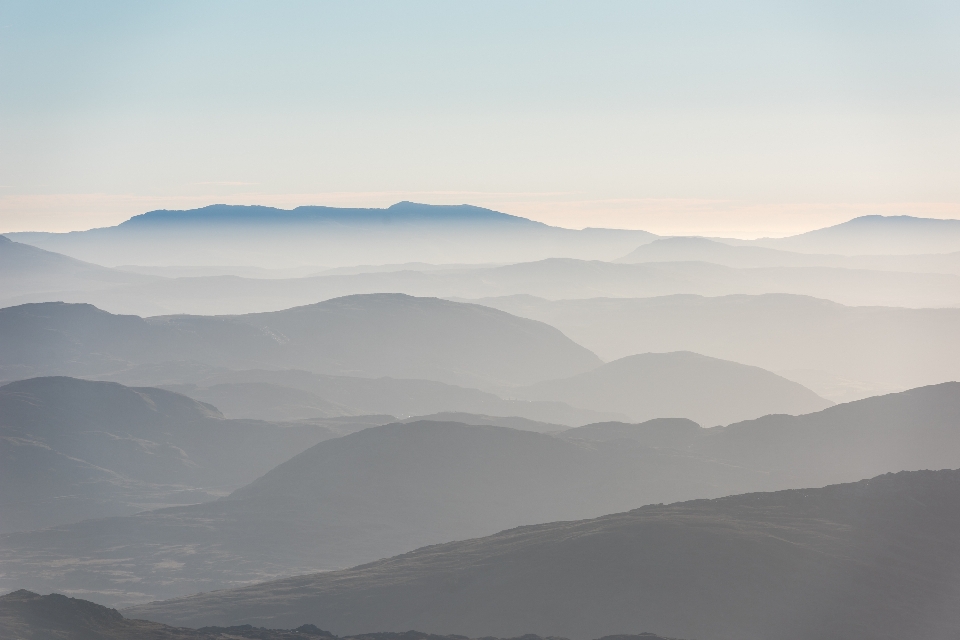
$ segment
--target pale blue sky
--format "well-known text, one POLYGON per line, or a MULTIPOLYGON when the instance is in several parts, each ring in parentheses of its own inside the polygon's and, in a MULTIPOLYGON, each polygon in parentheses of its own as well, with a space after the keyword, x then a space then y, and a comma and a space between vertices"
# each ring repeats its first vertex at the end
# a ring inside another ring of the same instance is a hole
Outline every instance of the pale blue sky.
POLYGON ((660 231, 752 235, 803 230, 865 213, 895 213, 960 218, 960 3, 954 2, 163 2, 0 2, 0 230, 85 228, 118 221, 147 209, 224 203, 380 205, 404 199, 432 202, 471 202, 567 226, 625 226, 660 231))

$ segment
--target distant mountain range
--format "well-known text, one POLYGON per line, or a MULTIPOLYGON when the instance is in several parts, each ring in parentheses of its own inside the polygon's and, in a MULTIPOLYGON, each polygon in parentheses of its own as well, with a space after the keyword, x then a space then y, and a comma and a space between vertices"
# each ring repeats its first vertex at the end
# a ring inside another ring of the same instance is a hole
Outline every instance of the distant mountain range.
POLYGON ((203 504, 163 509, 125 517, 90 520, 40 531, 0 535, 1 588, 27 588, 37 591, 82 589, 89 598, 108 604, 133 603, 233 586, 314 570, 337 569, 440 542, 490 534, 513 526, 597 516, 646 504, 851 481, 889 471, 960 467, 960 383, 950 383, 846 404, 798 417, 775 415, 708 430, 684 420, 658 420, 637 425, 605 423, 549 435, 495 426, 480 426, 428 420, 371 427, 315 445, 225 498, 203 504))
POLYGON ((118 384, 53 377, 18 381, 0 388, 0 532, 24 531, 92 518, 128 514, 169 505, 197 503, 225 495, 313 445, 338 434, 322 426, 309 424, 283 425, 249 420, 225 420, 216 409, 178 394, 151 388, 128 388, 118 384))
POLYGON ((433 380, 478 386, 527 384, 548 378, 578 373, 600 366, 600 359, 550 326, 482 306, 394 294, 378 294, 346 297, 278 312, 240 316, 177 316, 146 318, 112 315, 91 306, 50 303, 0 309, 0 376, 14 379, 46 374, 91 375, 110 374, 138 364, 185 360, 233 368, 299 368, 321 373, 374 377, 387 376, 433 380))
POLYGON ((659 239, 641 246, 614 262, 634 264, 665 262, 706 262, 736 268, 811 267, 824 267, 863 270, 875 270, 900 272, 960 274, 960 251, 909 255, 853 255, 804 253, 753 245, 732 244, 701 237, 674 237, 659 239))
POLYGON ((764 239, 753 242, 758 245, 798 252, 853 255, 945 253, 960 251, 960 220, 920 218, 906 215, 894 216, 868 215, 855 218, 840 224, 781 239, 764 239))
MULTIPOLYGON (((8 296, 0 289, 0 305, 54 301, 91 303, 113 312, 148 316, 186 313, 210 315, 239 314, 283 309, 348 295, 391 292, 417 296, 462 299, 522 294, 554 299, 571 299, 601 297, 645 297, 678 294, 719 295, 782 293, 806 295, 854 305, 880 305, 918 307, 948 307, 960 305, 960 275, 949 273, 915 273, 811 266, 799 267, 736 268, 705 262, 672 261, 625 264, 567 259, 552 259, 534 262, 471 268, 416 268, 291 278, 244 278, 233 276, 213 276, 168 278, 122 273, 117 277, 139 277, 141 282, 106 287, 100 280, 71 289, 62 287, 59 276, 44 276, 50 282, 32 292, 8 296)), ((61 281, 71 283, 72 274, 61 281)))
POLYGON ((758 296, 725 296, 716 298, 682 295, 635 299, 602 298, 578 300, 547 300, 527 295, 475 300, 513 314, 546 322, 608 360, 645 352, 689 351, 764 368, 795 380, 827 398, 839 402, 950 380, 960 380, 960 309, 905 309, 886 307, 852 307, 803 296, 773 294, 758 296))
MULTIPOLYGON (((277 310, 347 295, 390 292, 461 299, 522 294, 551 298, 642 297, 684 293, 703 295, 786 293, 808 295, 847 304, 937 307, 960 305, 960 254, 863 256, 819 255, 724 243, 709 239, 680 237, 647 242, 614 263, 561 258, 517 262, 509 265, 479 264, 429 264, 424 261, 324 269, 316 266, 269 270, 256 267, 192 266, 106 268, 10 240, 0 240, 0 305, 54 301, 92 303, 113 312, 160 316, 173 313, 232 314, 277 310)), ((143 223, 146 234, 166 234, 167 223, 143 223)), ((461 239, 474 237, 470 229, 460 229, 461 239)))
MULTIPOLYGON (((306 264, 321 264, 331 267, 420 261, 430 263, 475 262, 520 262, 563 257, 593 260, 613 260, 659 237, 648 232, 610 229, 573 230, 553 227, 527 219, 469 205, 445 206, 402 202, 384 209, 361 209, 309 206, 286 210, 260 206, 215 205, 184 211, 159 210, 138 215, 114 227, 67 233, 18 232, 6 234, 12 239, 79 259, 109 266, 216 265, 238 264, 263 267, 293 267, 306 264)), ((745 245, 805 253, 853 255, 950 253, 960 251, 960 221, 874 215, 860 217, 838 225, 786 238, 748 241, 718 238, 725 244, 745 245)))
POLYGON ((643 628, 662 634, 713 640, 762 640, 950 638, 960 635, 960 612, 955 605, 960 586, 960 470, 891 473, 855 483, 651 506, 590 520, 521 527, 484 538, 433 546, 345 571, 321 573, 134 607, 123 614, 174 624, 239 624, 288 626, 310 620, 343 634, 372 629, 400 630, 413 627, 440 633, 455 629, 470 635, 513 635, 525 632, 582 638, 643 628))
MULTIPOLYGON (((119 612, 81 599, 52 594, 44 596, 24 590, 19 590, 0 597, 0 637, 22 640, 236 640, 248 638, 258 640, 467 640, 464 636, 454 635, 444 636, 413 631, 399 633, 381 632, 349 637, 336 636, 313 625, 304 625, 288 630, 268 629, 246 625, 227 627, 207 627, 200 629, 173 627, 147 621, 124 618, 119 612)), ((637 635, 623 635, 600 640, 671 640, 648 633, 642 633, 637 635)), ((524 640, 552 640, 525 633, 524 640)), ((501 640, 494 637, 483 640, 501 640)))
POLYGON ((612 259, 657 236, 643 231, 593 229, 575 230, 553 227, 526 219, 468 205, 442 206, 402 202, 385 209, 357 209, 310 206, 287 210, 258 206, 215 205, 187 211, 155 211, 136 216, 118 226, 64 234, 29 232, 7 234, 10 239, 108 266, 131 265, 212 265, 239 264, 263 267, 290 267, 306 264, 320 264, 329 267, 398 262, 512 262, 553 257, 570 257, 588 259, 612 259))

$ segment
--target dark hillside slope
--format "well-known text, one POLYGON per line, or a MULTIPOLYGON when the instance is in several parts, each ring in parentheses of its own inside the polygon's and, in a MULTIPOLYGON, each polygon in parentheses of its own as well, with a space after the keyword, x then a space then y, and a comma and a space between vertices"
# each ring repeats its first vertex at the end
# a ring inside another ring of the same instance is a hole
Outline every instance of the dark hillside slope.
POLYGON ((146 509, 213 499, 246 483, 321 440, 336 437, 333 432, 319 425, 282 425, 249 420, 225 420, 215 408, 170 391, 148 388, 130 388, 114 383, 53 377, 23 380, 0 387, 0 521, 0 532, 23 531, 96 517, 134 513, 146 509))
POLYGON ((554 523, 508 530, 486 538, 439 545, 345 571, 316 574, 132 608, 124 613, 174 624, 249 623, 279 625, 308 620, 326 625, 337 633, 418 628, 443 634, 454 628, 471 635, 534 633, 584 638, 642 628, 661 634, 712 640, 824 640, 925 638, 946 640, 960 635, 960 536, 960 471, 922 471, 890 474, 850 484, 650 506, 593 520, 554 523))
POLYGON ((759 368, 688 352, 638 354, 607 363, 595 369, 569 378, 545 381, 513 391, 516 397, 532 400, 560 400, 585 409, 614 411, 625 414, 638 421, 660 418, 687 418, 707 427, 739 421, 774 413, 803 414, 821 410, 832 404, 801 385, 759 368))
POLYGON ((395 294, 372 294, 345 297, 277 312, 236 316, 171 316, 148 318, 112 315, 91 306, 53 303, 23 305, 0 310, 0 374, 8 377, 47 374, 102 375, 123 370, 131 365, 185 360, 235 368, 299 368, 321 373, 375 377, 387 376, 480 384, 526 384, 558 375, 572 375, 600 365, 600 359, 552 327, 482 306, 395 294))

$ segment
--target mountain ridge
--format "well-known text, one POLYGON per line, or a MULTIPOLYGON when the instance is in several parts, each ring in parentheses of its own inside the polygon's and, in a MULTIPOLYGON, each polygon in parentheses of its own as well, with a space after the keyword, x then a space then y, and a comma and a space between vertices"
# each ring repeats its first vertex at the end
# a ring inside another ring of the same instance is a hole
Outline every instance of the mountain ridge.
POLYGON ((894 640, 906 637, 948 638, 960 631, 960 617, 953 602, 960 589, 960 543, 954 533, 960 517, 960 470, 891 473, 851 483, 644 507, 591 520, 549 523, 507 530, 488 537, 433 546, 343 571, 308 575, 247 587, 138 606, 124 612, 174 624, 228 623, 285 624, 290 620, 319 620, 338 633, 417 627, 440 633, 455 626, 469 634, 511 634, 521 628, 535 633, 585 638, 641 626, 661 634, 715 640, 758 640, 774 637, 788 640, 868 638, 894 640))

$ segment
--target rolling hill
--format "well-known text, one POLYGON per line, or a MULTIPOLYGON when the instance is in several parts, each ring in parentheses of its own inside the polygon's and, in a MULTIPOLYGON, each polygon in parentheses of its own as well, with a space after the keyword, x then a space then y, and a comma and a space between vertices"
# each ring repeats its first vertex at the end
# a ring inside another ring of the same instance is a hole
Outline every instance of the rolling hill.
POLYGON ((849 484, 649 506, 596 519, 516 528, 489 537, 435 546, 340 572, 322 573, 136 607, 124 613, 173 624, 292 624, 296 621, 320 621, 338 633, 354 633, 375 628, 393 630, 415 627, 441 633, 455 628, 471 635, 512 635, 525 632, 581 638, 643 628, 662 634, 714 640, 758 640, 774 637, 786 640, 870 638, 880 640, 898 640, 905 637, 948 638, 960 634, 960 615, 955 604, 960 588, 960 471, 919 471, 885 475, 849 484))
POLYGON ((553 376, 578 373, 600 365, 600 359, 552 327, 481 306, 395 294, 374 294, 341 298, 278 312, 237 316, 172 316, 148 318, 112 315, 89 305, 48 303, 0 309, 0 375, 9 379, 52 374, 105 375, 139 364, 189 360, 205 364, 233 368, 304 369, 319 373, 373 377, 417 378, 477 386, 527 384, 553 376))
POLYGON ((803 296, 774 294, 758 296, 670 296, 641 299, 604 298, 550 301, 529 296, 484 299, 477 302, 556 326, 571 338, 609 360, 644 352, 688 351, 760 367, 797 381, 830 400, 841 402, 919 386, 960 379, 960 309, 908 309, 885 307, 851 307, 803 296))
POLYGON ((76 259, 11 240, 4 236, 0 236, 0 300, 43 292, 71 292, 88 291, 126 285, 131 285, 149 282, 156 279, 149 276, 119 271, 76 259))
POLYGON ((567 378, 542 382, 512 391, 517 397, 533 400, 563 400, 575 406, 596 410, 601 407, 628 415, 632 420, 643 421, 658 418, 687 418, 708 427, 779 413, 798 415, 818 411, 833 404, 804 387, 762 369, 688 352, 649 353, 630 356, 608 363, 590 371, 567 378))

